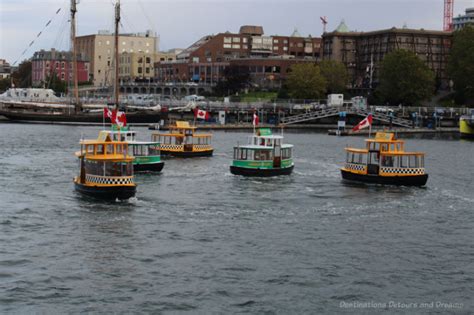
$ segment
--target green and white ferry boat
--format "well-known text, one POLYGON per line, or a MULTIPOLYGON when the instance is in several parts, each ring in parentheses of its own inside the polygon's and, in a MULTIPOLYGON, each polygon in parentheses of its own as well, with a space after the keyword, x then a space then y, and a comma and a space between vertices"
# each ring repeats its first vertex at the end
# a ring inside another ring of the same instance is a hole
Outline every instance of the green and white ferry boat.
POLYGON ((161 149, 160 142, 146 141, 136 141, 136 131, 131 130, 127 127, 118 129, 114 124, 111 131, 105 131, 110 134, 110 136, 113 141, 122 141, 128 143, 128 154, 135 157, 133 164, 134 172, 159 172, 164 168, 164 163, 161 159, 161 149))
POLYGON ((250 137, 247 145, 237 145, 234 149, 234 156, 232 164, 230 168, 231 173, 235 175, 265 177, 284 175, 289 175, 292 173, 294 166, 292 155, 293 155, 293 145, 283 143, 284 136, 280 135, 273 135, 271 129, 267 128, 260 128, 250 137))

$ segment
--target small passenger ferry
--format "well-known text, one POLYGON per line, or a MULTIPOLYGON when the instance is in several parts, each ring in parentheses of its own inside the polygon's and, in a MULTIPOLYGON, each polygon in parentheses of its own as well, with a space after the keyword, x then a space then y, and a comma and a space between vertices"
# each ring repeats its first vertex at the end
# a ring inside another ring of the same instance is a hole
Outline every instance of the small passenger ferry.
POLYGON ((169 127, 169 133, 152 133, 152 140, 161 143, 161 155, 168 155, 176 157, 193 157, 212 156, 213 152, 213 148, 211 145, 212 134, 196 133, 197 127, 192 126, 186 121, 176 121, 176 125, 169 127))
POLYGON ((372 183, 395 185, 416 186, 422 186, 426 184, 429 175, 425 173, 424 162, 424 153, 418 152, 408 152, 404 151, 404 141, 395 139, 394 133, 377 132, 374 139, 366 139, 366 149, 346 148, 346 162, 341 171, 343 179, 372 183))
POLYGON ((80 168, 79 175, 74 178, 75 188, 78 192, 94 197, 113 200, 119 199, 123 200, 131 198, 136 195, 136 185, 134 181, 133 163, 134 157, 127 154, 128 146, 128 142, 118 141, 112 141, 111 136, 104 132, 101 132, 97 140, 80 140, 81 150, 75 154, 79 158, 80 168))
POLYGON ((267 177, 282 175, 290 175, 294 167, 292 156, 293 145, 289 144, 283 144, 283 135, 273 135, 270 128, 259 128, 249 139, 248 144, 243 146, 237 145, 234 149, 234 156, 232 164, 230 168, 231 173, 235 175, 267 177))
POLYGON ((164 168, 164 163, 161 159, 160 148, 160 142, 146 142, 136 140, 136 131, 130 130, 127 128, 121 128, 120 130, 114 125, 111 131, 104 131, 111 136, 112 141, 123 141, 128 143, 128 153, 136 158, 133 161, 134 172, 159 172, 164 168))

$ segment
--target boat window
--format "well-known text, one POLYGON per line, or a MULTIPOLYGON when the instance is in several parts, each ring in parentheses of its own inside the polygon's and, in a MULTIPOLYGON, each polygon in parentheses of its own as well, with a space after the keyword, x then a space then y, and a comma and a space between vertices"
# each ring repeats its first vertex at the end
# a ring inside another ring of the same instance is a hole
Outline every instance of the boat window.
POLYGON ((100 154, 100 155, 104 154, 104 145, 100 144, 96 146, 96 154, 100 154))
POLYGON ((247 149, 240 149, 240 160, 247 160, 247 149))
POLYGON ((292 149, 290 148, 285 148, 287 149, 282 149, 282 158, 284 159, 288 159, 292 157, 292 149))
POLYGON ((419 166, 418 159, 416 155, 410 155, 408 156, 409 160, 409 167, 412 168, 418 168, 419 166))
POLYGON ((400 156, 399 157, 399 167, 402 168, 407 168, 408 166, 407 160, 407 156, 402 156, 404 155, 400 156))
POLYGON ((382 144, 381 147, 381 151, 388 151, 388 144, 382 144))
POLYGON ((107 154, 114 154, 114 145, 112 144, 107 144, 107 154))
POLYGON ((86 152, 89 153, 94 153, 94 145, 90 144, 92 145, 87 145, 86 152))
POLYGON ((394 157, 392 156, 382 156, 381 159, 381 166, 386 167, 394 167, 394 157))
POLYGON ((148 148, 149 155, 160 155, 160 149, 159 145, 153 144, 151 145, 149 145, 148 148))
POLYGON ((255 153, 255 160, 270 160, 272 159, 272 155, 270 150, 256 150, 255 153))
POLYGON ((424 168, 424 155, 419 156, 420 158, 420 167, 423 168, 424 168))

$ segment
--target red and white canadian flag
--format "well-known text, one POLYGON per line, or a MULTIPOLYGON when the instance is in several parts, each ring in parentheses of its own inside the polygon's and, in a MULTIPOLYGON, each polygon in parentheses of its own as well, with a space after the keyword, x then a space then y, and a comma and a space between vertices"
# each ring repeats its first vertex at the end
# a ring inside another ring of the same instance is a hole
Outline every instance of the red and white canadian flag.
POLYGON ((372 120, 373 120, 371 112, 368 116, 352 129, 353 132, 358 131, 365 128, 370 127, 372 124, 372 120))
POLYGON ((257 114, 254 112, 253 117, 253 123, 252 121, 253 126, 258 126, 259 122, 259 118, 257 114))
POLYGON ((120 127, 125 127, 127 123, 125 114, 126 113, 115 110, 111 110, 107 108, 104 108, 104 116, 110 119, 112 123, 117 125, 120 127))
POLYGON ((200 119, 208 120, 210 115, 209 114, 207 111, 201 110, 199 108, 195 108, 194 113, 195 114, 195 118, 200 119))
POLYGON ((110 119, 111 119, 112 122, 114 116, 114 112, 111 110, 107 108, 104 108, 104 116, 110 119))
POLYGON ((115 122, 119 127, 125 127, 127 124, 126 116, 124 112, 119 111, 116 113, 116 117, 115 122))

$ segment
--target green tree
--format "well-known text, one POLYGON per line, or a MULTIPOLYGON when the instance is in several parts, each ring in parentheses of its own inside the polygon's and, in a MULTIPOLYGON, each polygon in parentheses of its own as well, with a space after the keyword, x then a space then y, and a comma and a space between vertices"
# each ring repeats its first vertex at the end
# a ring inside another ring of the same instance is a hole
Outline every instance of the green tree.
POLYGON ((24 60, 19 66, 17 70, 11 74, 13 81, 13 82, 17 88, 26 88, 31 87, 32 83, 32 65, 31 61, 27 60, 24 60))
POLYGON ((10 78, 6 78, 4 79, 0 79, 0 93, 2 93, 10 88, 11 84, 11 80, 10 78))
POLYGON ((50 76, 46 77, 46 87, 52 89, 57 94, 66 93, 67 89, 67 84, 65 81, 61 81, 61 80, 54 71, 53 71, 50 76))
POLYGON ((324 97, 326 90, 327 82, 321 73, 319 66, 313 63, 299 63, 301 64, 296 64, 291 67, 291 71, 288 76, 287 81, 288 90, 291 97, 298 99, 318 99, 324 97))
POLYGON ((386 55, 381 64, 379 79, 379 84, 377 91, 383 101, 395 105, 401 104, 406 105, 415 105, 421 101, 430 98, 433 94, 435 90, 435 74, 429 69, 427 65, 412 52, 404 50, 397 50, 386 55))
POLYGON ((331 94, 334 93, 344 93, 346 89, 349 78, 347 70, 344 64, 340 62, 331 60, 323 60, 320 64, 321 73, 327 82, 327 93, 331 94))
POLYGON ((474 27, 466 27, 454 33, 453 42, 448 65, 448 73, 454 83, 454 88, 456 92, 456 98, 462 102, 464 102, 470 99, 474 99, 474 27))

